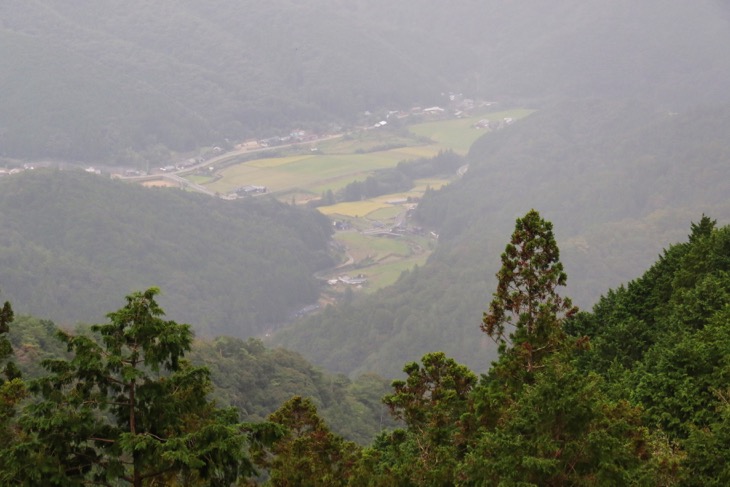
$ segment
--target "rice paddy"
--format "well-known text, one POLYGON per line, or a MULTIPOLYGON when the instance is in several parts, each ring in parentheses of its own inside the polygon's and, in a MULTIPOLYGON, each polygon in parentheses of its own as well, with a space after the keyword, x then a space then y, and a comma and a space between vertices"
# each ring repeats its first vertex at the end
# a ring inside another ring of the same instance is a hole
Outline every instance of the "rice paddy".
MULTIPOLYGON (((266 186, 269 193, 278 194, 295 191, 316 196, 327 190, 337 191, 353 181, 364 180, 375 171, 393 167, 402 161, 434 156, 441 150, 451 149, 464 155, 473 142, 485 133, 485 129, 478 129, 474 126, 481 120, 503 120, 508 117, 516 120, 530 114, 531 110, 519 109, 492 113, 465 118, 425 122, 409 126, 408 131, 383 129, 365 130, 311 145, 316 152, 278 157, 270 157, 245 161, 217 170, 214 178, 200 181, 212 191, 224 194, 246 185, 266 186)), ((344 214, 362 215, 362 209, 352 210, 346 209, 344 214)))
POLYGON ((327 189, 342 187, 353 181, 365 178, 377 170, 393 167, 402 160, 409 158, 397 150, 362 154, 311 155, 264 159, 259 159, 228 167, 219 171, 217 180, 207 185, 210 190, 222 193, 232 192, 237 187, 248 185, 266 186, 269 192, 276 193, 296 189, 318 194, 327 189))
POLYGON ((153 180, 146 181, 140 184, 146 187, 179 187, 180 184, 168 180, 162 179, 157 179, 153 180))
POLYGON ((408 128, 414 134, 431 139, 444 148, 449 148, 461 154, 466 154, 473 142, 484 134, 486 130, 474 128, 476 124, 482 120, 500 121, 509 118, 516 120, 526 117, 535 110, 516 109, 515 110, 487 113, 478 116, 456 119, 433 121, 413 125, 408 128))
POLYGON ((356 218, 363 218, 372 213, 390 206, 388 203, 382 202, 375 200, 365 200, 363 201, 338 203, 334 205, 322 207, 319 208, 320 212, 326 215, 337 215, 356 218))
MULTIPOLYGON (((346 135, 288 151, 289 155, 248 160, 222 167, 212 174, 190 175, 189 179, 206 186, 210 191, 226 194, 246 185, 265 186, 268 193, 289 204, 304 204, 317 199, 328 190, 336 192, 355 181, 363 181, 379 170, 395 167, 401 161, 431 157, 448 148, 465 155, 474 141, 488 130, 474 127, 481 120, 517 119, 529 115, 530 110, 513 110, 466 118, 425 122, 409 126, 410 135, 402 130, 374 129, 346 135)), ((428 188, 436 190, 451 182, 444 178, 418 179, 410 190, 360 201, 344 202, 317 208, 333 220, 348 222, 350 230, 336 232, 335 238, 346 251, 348 265, 334 270, 326 277, 333 278, 345 273, 355 274, 368 280, 363 291, 370 292, 395 282, 403 271, 425 263, 435 243, 423 230, 411 228, 396 232, 391 229, 405 221, 406 212, 415 206, 428 188)), ((327 293, 343 293, 347 284, 338 284, 327 293)))

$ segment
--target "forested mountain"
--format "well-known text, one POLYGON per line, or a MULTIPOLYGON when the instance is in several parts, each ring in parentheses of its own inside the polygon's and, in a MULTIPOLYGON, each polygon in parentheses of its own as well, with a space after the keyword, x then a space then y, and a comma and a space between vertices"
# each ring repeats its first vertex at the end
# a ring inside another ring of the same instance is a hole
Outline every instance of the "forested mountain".
POLYGON ((259 334, 267 327, 285 321, 300 307, 318 300, 319 285, 312 273, 332 264, 326 250, 332 227, 326 218, 313 210, 295 208, 267 198, 231 201, 169 189, 150 189, 73 171, 37 170, 0 180, 0 286, 5 297, 13 302, 17 311, 52 318, 62 324, 97 321, 118 304, 118 298, 133 290, 157 285, 163 289, 162 304, 172 310, 174 320, 196 323, 196 330, 203 335, 226 334, 243 337, 259 334))
POLYGON ((120 3, 107 0, 7 0, 0 5, 0 93, 0 157, 25 159, 44 158, 143 165, 161 148, 183 151, 273 131, 285 131, 302 124, 326 124, 351 120, 361 111, 442 103, 441 92, 463 92, 466 96, 535 105, 557 97, 642 97, 676 109, 700 102, 726 100, 730 63, 725 51, 730 42, 730 8, 720 0, 619 2, 563 0, 549 3, 496 0, 464 2, 405 0, 397 2, 316 0, 307 2, 276 0, 270 2, 222 0, 202 3, 195 0, 132 1, 120 3))
POLYGON ((728 454, 728 393, 727 386, 730 295, 728 291, 730 227, 715 228, 715 222, 705 215, 692 224, 688 242, 672 245, 642 277, 608 293, 590 313, 578 314, 560 290, 565 278, 551 226, 532 210, 518 220, 502 258, 495 293, 481 323, 483 332, 500 344, 499 358, 488 373, 479 377, 441 353, 430 353, 403 368, 408 378, 393 382, 393 392, 384 399, 396 416, 404 419, 407 427, 382 436, 362 452, 345 485, 476 485, 637 485, 722 486, 730 480, 730 471, 724 461, 728 454))
POLYGON ((590 336, 590 348, 579 354, 578 364, 585 373, 600 373, 606 380, 613 397, 627 400, 641 406, 646 424, 667 434, 685 453, 682 463, 689 473, 682 481, 682 485, 723 485, 730 481, 730 471, 723 460, 728 456, 730 416, 728 406, 728 353, 730 346, 730 226, 716 227, 716 221, 705 215, 692 224, 688 241, 669 246, 653 266, 639 278, 608 292, 595 306, 592 312, 581 315, 567 328, 573 336, 590 336))
POLYGON ((542 110, 500 132, 488 134, 474 144, 469 154, 470 168, 461 180, 438 191, 429 192, 418 207, 417 219, 440 234, 438 249, 425 266, 406 274, 394 287, 339 308, 330 308, 277 336, 276 343, 302 352, 306 357, 332 370, 347 373, 375 371, 386 376, 395 376, 401 362, 438 349, 481 372, 487 369, 497 350, 478 331, 477 325, 490 294, 490 287, 501 246, 497 235, 505 233, 516 216, 531 208, 539 208, 555 225, 569 279, 568 290, 579 306, 592 306, 606 287, 626 281, 651 264, 665 242, 679 239, 690 221, 705 213, 730 221, 730 177, 730 109, 727 105, 670 113, 647 103, 629 102, 584 101, 563 103, 542 110))
MULTIPOLYGON (((321 297, 315 272, 331 266, 332 223, 318 212, 263 197, 230 201, 177 190, 143 188, 74 171, 33 170, 0 179, 0 291, 0 373, 0 485, 309 485, 346 486, 497 485, 637 485, 724 486, 730 484, 730 359, 730 75, 730 4, 725 0, 585 0, 527 1, 351 0, 155 0, 3 0, 0 11, 0 169, 42 159, 146 168, 178 153, 301 129, 341 130, 362 123, 364 114, 438 105, 465 98, 530 109, 533 114, 515 122, 505 119, 473 145, 465 161, 444 152, 450 168, 469 168, 447 187, 426 191, 410 221, 439 240, 427 264, 404 273, 395 285, 370 294, 347 293, 341 302, 280 331, 297 310, 321 297), (271 333, 274 348, 250 336, 271 333), (399 377, 387 389, 384 377, 399 377)), ((411 187, 422 159, 344 186, 337 198, 348 201, 411 187)))
MULTIPOLYGON (((86 334, 58 334, 68 352, 60 354, 46 343, 53 324, 27 318, 16 319, 9 302, 0 307, 0 479, 7 484, 26 483, 65 486, 115 482, 140 487, 152 481, 166 485, 262 485, 407 486, 468 485, 558 485, 725 486, 730 479, 727 462, 730 421, 727 384, 730 337, 730 226, 720 227, 705 215, 691 224, 688 241, 670 246, 643 276, 608 292, 590 312, 579 312, 562 292, 566 279, 552 224, 533 209, 518 219, 502 256, 494 293, 479 326, 485 337, 499 344, 498 358, 481 377, 439 351, 404 365, 405 379, 395 381, 383 401, 400 427, 386 430, 364 448, 333 433, 321 418, 316 404, 326 396, 339 397, 343 387, 331 383, 328 393, 297 354, 264 350, 260 342, 221 339, 198 349, 198 358, 221 368, 215 373, 183 358, 193 348, 190 327, 162 319, 155 289, 130 294, 124 307, 108 315, 108 323, 91 327, 86 334), (240 411, 220 407, 206 397, 214 375, 224 389, 237 382, 257 394, 263 384, 268 394, 298 373, 321 397, 292 396, 263 422, 241 422, 240 411), (239 363, 266 379, 233 373, 239 363), (43 371, 27 367, 45 356, 43 371), (37 378, 21 378, 20 369, 38 374, 37 378)), ((371 377, 360 393, 345 397, 361 411, 375 411, 368 400, 380 380, 371 377)))
MULTIPOLYGON (((381 399, 389 390, 389 381, 375 375, 365 375, 352 382, 345 376, 328 374, 314 367, 297 353, 281 349, 268 349, 257 339, 244 340, 230 337, 218 337, 214 339, 195 339, 188 358, 194 365, 203 365, 209 369, 213 389, 211 395, 218 405, 235 407, 243 421, 260 422, 293 396, 297 395, 309 398, 317 405, 322 415, 338 434, 361 444, 367 444, 383 429, 397 424, 390 416, 381 399)), ((69 357, 66 344, 57 338, 59 328, 50 320, 21 315, 16 317, 8 335, 14 354, 14 360, 26 381, 44 376, 43 361, 69 357)), ((88 326, 83 326, 74 331, 79 334, 90 335, 88 326)))

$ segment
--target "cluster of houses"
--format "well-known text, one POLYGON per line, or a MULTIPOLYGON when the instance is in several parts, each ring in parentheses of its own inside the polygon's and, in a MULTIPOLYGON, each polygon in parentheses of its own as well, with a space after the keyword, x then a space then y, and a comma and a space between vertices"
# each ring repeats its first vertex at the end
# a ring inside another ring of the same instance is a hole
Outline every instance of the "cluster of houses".
POLYGON ((333 226, 335 230, 342 231, 350 230, 352 228, 350 222, 346 220, 336 220, 334 221, 333 222, 333 226))
POLYGON ((28 170, 34 170, 35 166, 31 164, 26 163, 21 167, 17 167, 10 169, 0 168, 0 177, 18 174, 28 170))
POLYGON ((283 136, 277 136, 260 139, 251 139, 235 145, 235 148, 239 150, 254 150, 290 144, 308 142, 319 140, 321 136, 311 132, 303 130, 293 130, 289 135, 283 136))
MULTIPOLYGON (((492 105, 492 102, 477 101, 465 97, 460 93, 449 93, 444 95, 448 101, 445 108, 440 106, 422 107, 416 106, 407 111, 401 110, 394 110, 388 111, 386 116, 365 128, 373 128, 385 127, 390 119, 400 119, 415 116, 438 118, 452 114, 457 117, 466 116, 465 112, 478 108, 492 105)), ((291 131, 288 135, 246 140, 233 146, 238 150, 252 151, 298 143, 313 142, 321 139, 322 135, 305 130, 297 129, 291 131)), ((190 158, 174 165, 170 164, 157 168, 159 172, 166 173, 188 169, 225 152, 221 147, 213 147, 205 153, 195 158, 190 158)), ((499 122, 491 122, 485 119, 474 126, 478 128, 495 128, 497 123, 510 124, 511 120, 506 119, 499 122)), ((237 189, 234 193, 241 195, 251 194, 251 190, 240 192, 237 189)), ((364 113, 369 118, 374 115, 369 112, 364 113)), ((124 174, 131 177, 132 174, 124 174)), ((143 174, 133 174, 139 176, 143 174)))
POLYGON ((451 92, 443 95, 449 100, 444 107, 438 106, 434 106, 425 108, 419 107, 414 107, 410 110, 412 115, 421 115, 431 117, 436 117, 451 114, 456 117, 459 118, 468 116, 468 112, 481 108, 492 106, 495 103, 481 100, 475 100, 464 96, 463 94, 451 92))
POLYGON ((169 172, 178 171, 190 168, 197 164, 201 164, 210 159, 216 156, 223 154, 225 150, 219 146, 215 146, 208 150, 204 153, 197 157, 189 158, 174 165, 168 165, 158 168, 159 171, 164 173, 169 172))
POLYGON ((338 276, 338 277, 328 280, 328 285, 333 286, 340 284, 343 284, 351 286, 362 286, 367 282, 367 278, 364 275, 360 274, 354 278, 347 275, 338 276))
POLYGON ((0 177, 5 176, 17 174, 22 172, 26 170, 22 168, 14 168, 9 170, 1 168, 0 169, 0 177))
MULTIPOLYGON (((467 98, 463 94, 450 92, 442 95, 449 101, 443 106, 432 106, 428 107, 414 106, 409 111, 397 110, 388 111, 385 119, 374 123, 366 128, 376 128, 385 126, 391 118, 401 119, 413 116, 416 117, 424 117, 430 119, 453 115, 458 118, 468 116, 468 112, 478 108, 489 107, 495 103, 467 98)), ((375 115, 369 111, 364 112, 365 117, 370 118, 375 115)))
POLYGON ((262 194, 267 193, 268 190, 266 186, 250 185, 244 185, 233 190, 229 196, 242 197, 252 196, 258 194, 262 194))
POLYGON ((482 119, 474 124, 474 128, 480 129, 497 130, 501 129, 508 125, 512 124, 515 121, 511 118, 507 117, 500 120, 496 120, 482 119))
POLYGON ((320 304, 317 303, 303 307, 292 314, 292 318, 299 318, 310 314, 320 309, 320 304))
POLYGON ((448 93, 449 108, 456 117, 460 117, 467 116, 467 113, 476 109, 487 108, 495 104, 496 103, 482 100, 476 100, 466 97, 461 93, 448 93))

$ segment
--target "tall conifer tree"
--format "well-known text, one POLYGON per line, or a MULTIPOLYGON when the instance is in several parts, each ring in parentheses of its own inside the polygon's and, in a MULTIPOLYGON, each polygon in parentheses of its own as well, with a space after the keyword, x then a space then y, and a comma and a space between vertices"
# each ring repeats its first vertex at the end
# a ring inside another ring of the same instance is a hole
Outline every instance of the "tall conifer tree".
POLYGON ((545 221, 534 208, 522 218, 517 219, 515 230, 501 258, 502 266, 497 274, 498 286, 488 311, 484 313, 481 329, 500 345, 503 351, 508 345, 517 351, 524 361, 524 367, 529 372, 539 366, 540 358, 553 351, 563 339, 562 319, 577 313, 577 308, 573 306, 569 298, 558 296, 557 288, 566 284, 567 277, 559 260, 559 250, 552 231, 552 223, 545 221))
POLYGON ((238 423, 236 411, 220 409, 206 399, 211 387, 208 369, 204 367, 193 367, 182 358, 190 349, 193 337, 189 326, 162 319, 164 313, 155 300, 158 290, 153 288, 128 295, 125 307, 108 315, 109 323, 91 327, 98 337, 59 333, 72 356, 70 360, 58 359, 45 361, 44 366, 51 374, 31 384, 31 390, 40 397, 26 409, 19 421, 22 437, 0 455, 0 484, 5 485, 52 485, 64 486, 87 485, 170 485, 180 481, 185 485, 230 485, 241 476, 253 473, 253 468, 246 455, 248 428, 238 423))

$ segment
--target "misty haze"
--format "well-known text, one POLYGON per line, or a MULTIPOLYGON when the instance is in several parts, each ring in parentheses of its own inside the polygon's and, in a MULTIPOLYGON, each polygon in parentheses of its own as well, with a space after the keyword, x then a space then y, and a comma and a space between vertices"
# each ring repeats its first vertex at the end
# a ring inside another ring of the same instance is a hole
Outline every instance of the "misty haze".
POLYGON ((730 3, 723 0, 507 1, 163 0, 3 0, 0 14, 0 300, 0 485, 440 486, 449 485, 729 485, 730 475, 730 220, 730 3))

